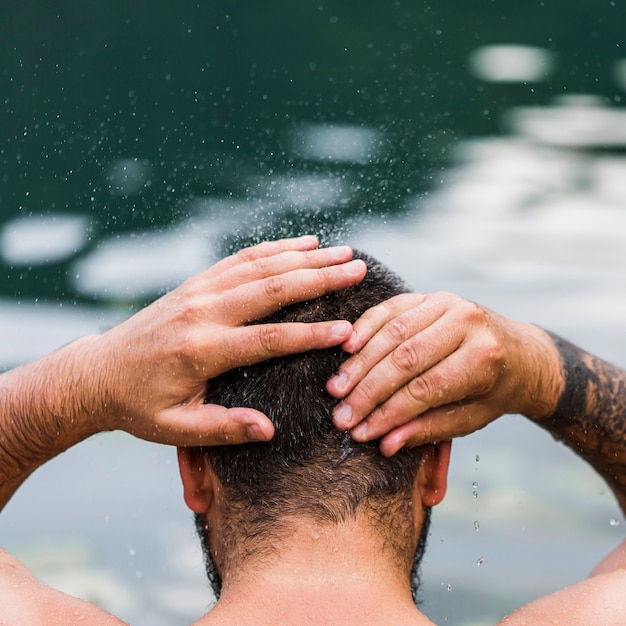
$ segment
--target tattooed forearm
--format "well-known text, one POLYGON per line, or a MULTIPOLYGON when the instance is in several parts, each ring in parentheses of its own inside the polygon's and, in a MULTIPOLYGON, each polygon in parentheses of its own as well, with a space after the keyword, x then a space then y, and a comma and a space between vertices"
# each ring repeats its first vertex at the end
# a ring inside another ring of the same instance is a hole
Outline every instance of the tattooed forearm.
POLYGON ((543 427, 550 431, 553 436, 562 441, 593 466, 596 471, 604 478, 612 489, 624 513, 626 514, 626 371, 589 354, 557 336, 551 335, 561 355, 563 371, 566 384, 555 411, 551 416, 537 422, 543 427))

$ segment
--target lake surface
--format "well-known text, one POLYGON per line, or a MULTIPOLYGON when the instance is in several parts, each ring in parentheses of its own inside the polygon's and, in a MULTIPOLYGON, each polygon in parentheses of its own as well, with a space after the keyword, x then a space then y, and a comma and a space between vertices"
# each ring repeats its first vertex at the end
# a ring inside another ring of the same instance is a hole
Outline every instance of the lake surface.
MULTIPOLYGON (((623 3, 494 2, 479 8, 457 1, 432 7, 424 3, 265 3, 256 7, 233 3, 108 3, 106 8, 38 1, 6 3, 0 8, 3 44, 0 68, 0 369, 18 365, 84 334, 101 331, 239 245, 268 237, 309 232, 365 249, 396 269, 418 291, 451 290, 518 320, 538 323, 626 367, 626 158, 626 111, 621 107, 626 81, 623 3)), ((487 625, 524 602, 581 579, 623 535, 624 521, 606 487, 582 462, 519 417, 513 416, 454 445, 449 494, 436 512, 424 567, 424 609, 437 623, 487 625)), ((1 544, 16 553, 47 582, 97 602, 135 624, 185 624, 200 616, 211 602, 190 517, 182 503, 174 451, 115 433, 96 437, 48 464, 29 479, 0 517, 1 544)))

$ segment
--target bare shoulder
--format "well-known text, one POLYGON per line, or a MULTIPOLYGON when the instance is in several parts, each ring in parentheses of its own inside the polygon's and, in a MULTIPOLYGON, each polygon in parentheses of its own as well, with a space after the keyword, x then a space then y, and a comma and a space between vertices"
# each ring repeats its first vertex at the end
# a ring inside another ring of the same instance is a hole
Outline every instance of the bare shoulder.
POLYGON ((499 622, 499 626, 544 626, 548 624, 561 624, 571 626, 615 626, 626 625, 626 607, 623 600, 626 595, 626 570, 622 569, 589 578, 582 582, 535 601, 517 610, 499 622))
POLYGON ((523 606, 499 622, 499 626, 543 626, 547 624, 561 624, 571 626, 626 626, 626 605, 624 601, 626 594, 626 541, 604 559, 594 570, 588 579, 523 606))
POLYGON ((63 593, 41 583, 31 574, 21 562, 4 550, 0 549, 0 597, 4 600, 0 604, 0 625, 5 626, 16 626, 24 624, 62 624, 70 626, 74 624, 88 626, 125 626, 124 622, 92 604, 63 593))

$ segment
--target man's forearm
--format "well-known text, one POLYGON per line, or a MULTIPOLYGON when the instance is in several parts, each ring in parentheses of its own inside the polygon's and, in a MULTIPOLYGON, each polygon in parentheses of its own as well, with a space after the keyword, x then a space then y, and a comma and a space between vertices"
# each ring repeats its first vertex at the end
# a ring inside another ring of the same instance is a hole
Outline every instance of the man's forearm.
POLYGON ((53 457, 98 431, 93 418, 85 406, 85 368, 76 366, 80 361, 86 361, 89 338, 84 338, 32 363, 0 375, 0 509, 5 505, 16 490, 35 469, 53 457))
POLYGON ((613 491, 624 513, 626 514, 626 372, 584 351, 555 335, 551 336, 561 355, 565 386, 553 415, 535 421, 591 464, 594 468, 607 482, 613 491))
POLYGON ((352 261, 352 250, 346 246, 319 248, 315 236, 260 243, 219 262, 107 332, 79 340, 38 361, 0 375, 0 509, 32 471, 61 452, 99 431, 119 429, 146 440, 173 445, 223 445, 270 439, 273 434, 273 423, 261 412, 243 407, 228 408, 204 404, 206 381, 230 369, 284 355, 339 345, 349 337, 353 327, 341 319, 307 324, 249 324, 252 320, 265 318, 286 303, 312 298, 359 283, 367 269, 362 260, 352 261))

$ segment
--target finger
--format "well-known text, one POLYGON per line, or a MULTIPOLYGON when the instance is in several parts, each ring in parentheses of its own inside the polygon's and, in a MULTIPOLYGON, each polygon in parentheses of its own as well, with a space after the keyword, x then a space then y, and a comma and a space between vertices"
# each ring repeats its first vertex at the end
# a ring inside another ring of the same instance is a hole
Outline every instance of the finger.
POLYGON ((362 349, 381 328, 391 319, 411 308, 417 306, 423 302, 426 296, 419 294, 401 294, 385 301, 369 309, 355 322, 353 334, 350 338, 342 347, 346 352, 355 353, 362 349))
POLYGON ((160 441, 167 437, 167 443, 179 446, 194 446, 233 445, 259 441, 268 441, 273 437, 274 427, 271 421, 261 412, 251 408, 239 407, 227 408, 221 405, 207 404, 194 407, 179 408, 169 413, 167 420, 169 435, 161 434, 160 441))
MULTIPOLYGON (((213 376, 232 368, 257 363, 267 359, 311 350, 322 349, 338 345, 351 333, 351 325, 348 321, 336 321, 309 323, 282 323, 247 326, 233 330, 228 336, 224 337, 223 352, 228 357, 224 361, 223 368, 213 376)), ((215 358, 211 355, 207 355, 207 361, 213 367, 215 358)))
POLYGON ((335 266, 312 269, 298 269, 279 275, 241 285, 224 294, 219 305, 229 325, 238 325, 262 318, 291 303, 317 298, 325 293, 344 288, 357 283, 365 276, 366 267, 363 261, 357 260, 335 266))
POLYGON ((301 237, 289 238, 273 241, 267 241, 250 247, 244 248, 233 254, 220 260, 210 268, 205 271, 208 278, 219 274, 235 266, 262 258, 275 255, 287 251, 300 251, 311 250, 317 248, 319 244, 317 237, 312 235, 305 235, 301 237))
MULTIPOLYGON (((424 402, 430 401, 431 389, 428 385, 432 382, 438 386, 433 388, 440 394, 445 393, 438 378, 449 370, 439 368, 426 374, 432 368, 455 353, 463 341, 464 333, 460 327, 438 321, 400 344, 381 360, 380 356, 385 348, 371 347, 372 358, 365 357, 361 363, 362 371, 347 384, 348 389, 355 381, 357 383, 344 401, 337 406, 334 412, 334 421, 338 428, 353 428, 366 416, 375 411, 376 407, 388 401, 399 389, 403 391, 402 400, 407 393, 413 393, 405 399, 410 411, 425 411, 424 402), (374 366, 367 370, 373 362, 374 366)), ((404 333, 396 318, 368 344, 366 348, 380 336, 381 347, 397 343, 393 336, 398 333, 404 333), (383 336, 384 331, 388 336, 383 336)))
POLYGON ((497 415, 492 408, 477 400, 447 405, 430 410, 417 418, 391 431, 380 440, 380 452, 386 456, 391 456, 404 447, 415 447, 467 435, 485 426, 495 419, 497 415))
POLYGON ((265 241, 253 246, 241 249, 234 256, 240 257, 242 262, 247 262, 252 260, 277 254, 281 252, 292 250, 293 251, 299 251, 310 250, 318 247, 319 243, 317 236, 313 235, 304 235, 298 237, 281 239, 272 241, 265 241))
MULTIPOLYGON (((388 315, 383 308, 373 307, 379 310, 369 309, 376 321, 368 326, 376 332, 368 341, 361 351, 349 358, 341 367, 338 373, 328 381, 327 389, 330 394, 338 398, 344 397, 390 354, 398 350, 394 358, 403 362, 409 359, 405 364, 409 369, 415 365, 409 360, 418 356, 411 351, 425 352, 424 357, 431 365, 435 362, 432 358, 428 359, 428 335, 420 334, 440 319, 446 312, 448 304, 438 299, 428 305, 424 305, 425 296, 413 294, 407 294, 382 303, 389 306, 388 315), (386 323, 381 324, 384 318, 386 323)), ((422 371, 414 369, 404 373, 403 378, 396 381, 399 385, 422 371)), ((376 379, 385 382, 393 378, 392 370, 379 369, 377 374, 383 374, 383 378, 376 379)), ((352 337, 359 332, 358 324, 362 318, 354 324, 352 336, 343 346, 352 341, 352 337)), ((443 345, 439 345, 438 353, 442 352, 443 345)), ((433 345, 437 345, 438 338, 434 338, 433 345)))
POLYGON ((278 277, 292 271, 300 269, 316 269, 348 262, 352 259, 353 253, 349 246, 335 246, 333 247, 302 251, 284 251, 271 255, 253 259, 248 262, 239 264, 222 273, 217 279, 216 286, 221 290, 231 289, 273 276, 278 277))
POLYGON ((373 411, 350 432, 356 441, 368 441, 384 435, 394 429, 431 409, 484 394, 490 387, 492 379, 491 372, 483 369, 475 370, 465 365, 464 352, 460 351, 446 359, 423 374, 410 380, 373 411))

